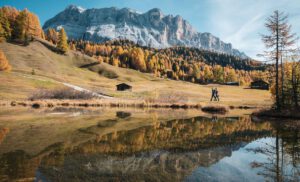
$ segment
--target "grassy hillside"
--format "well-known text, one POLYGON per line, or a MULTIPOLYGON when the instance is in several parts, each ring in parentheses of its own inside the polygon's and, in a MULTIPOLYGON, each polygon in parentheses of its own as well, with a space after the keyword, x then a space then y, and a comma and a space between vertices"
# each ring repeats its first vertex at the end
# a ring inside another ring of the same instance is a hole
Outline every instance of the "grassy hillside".
MULTIPOLYGON (((105 63, 97 64, 92 64, 98 61, 78 52, 69 51, 68 55, 61 55, 52 51, 39 41, 34 41, 28 46, 20 46, 4 42, 0 43, 0 48, 6 55, 13 68, 11 72, 0 72, 0 100, 19 100, 26 99, 35 91, 42 88, 49 89, 64 87, 63 83, 68 83, 98 92, 104 93, 115 97, 116 98, 155 100, 155 101, 164 100, 174 100, 183 102, 208 104, 212 85, 201 85, 190 83, 159 78, 130 69, 115 67, 105 63), (125 82, 133 86, 132 92, 119 92, 115 91, 115 84, 125 82)), ((271 104, 270 95, 268 91, 244 89, 243 87, 229 86, 218 86, 221 99, 221 104, 232 105, 267 105, 271 104)))

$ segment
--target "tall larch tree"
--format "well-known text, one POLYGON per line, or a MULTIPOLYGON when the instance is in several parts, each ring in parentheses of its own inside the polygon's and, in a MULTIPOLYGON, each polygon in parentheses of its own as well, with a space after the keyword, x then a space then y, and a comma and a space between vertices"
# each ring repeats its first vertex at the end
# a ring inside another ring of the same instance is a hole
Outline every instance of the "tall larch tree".
POLYGON ((296 61, 292 63, 291 79, 292 91, 292 96, 294 103, 295 108, 299 108, 299 102, 298 104, 299 99, 300 95, 299 97, 300 87, 300 61, 296 61))
POLYGON ((228 82, 236 82, 238 79, 234 69, 229 69, 226 76, 225 81, 228 82))
POLYGON ((58 34, 53 28, 49 28, 46 32, 46 40, 47 40, 53 43, 53 44, 57 44, 58 40, 58 34))
POLYGON ((131 63, 132 67, 138 70, 143 72, 146 71, 146 65, 144 57, 145 57, 144 54, 143 50, 140 48, 133 48, 131 52, 131 63))
POLYGON ((4 53, 0 50, 0 71, 9 71, 11 70, 11 66, 8 61, 4 53))
POLYGON ((39 18, 34 14, 30 12, 26 9, 24 11, 23 9, 26 18, 25 23, 25 32, 29 37, 33 36, 43 38, 44 34, 42 28, 41 29, 39 18))
MULTIPOLYGON (((268 50, 266 52, 266 56, 271 60, 275 62, 275 93, 276 107, 279 111, 280 110, 283 104, 281 100, 282 95, 280 95, 279 74, 279 63, 280 57, 285 49, 294 45, 295 41, 295 34, 291 34, 291 25, 288 24, 288 17, 289 16, 284 13, 277 10, 273 12, 273 14, 269 17, 268 17, 266 21, 265 26, 269 32, 269 34, 267 35, 262 35, 262 41, 264 42, 265 46, 268 50)), ((283 66, 283 64, 280 65, 283 66)))
POLYGON ((4 38, 5 40, 4 30, 1 24, 0 25, 0 43, 4 38))
POLYGON ((58 42, 57 47, 62 53, 66 53, 68 51, 68 47, 67 36, 65 31, 64 28, 61 28, 60 32, 59 33, 59 38, 58 42))
POLYGON ((214 81, 217 83, 223 83, 224 81, 224 72, 223 67, 219 66, 221 65, 217 65, 213 67, 213 71, 214 81))
POLYGON ((0 11, 0 25, 2 29, 2 31, 0 37, 2 37, 6 39, 10 39, 11 35, 11 31, 10 24, 8 19, 4 14, 2 8, 0 11))
POLYGON ((206 65, 204 68, 204 79, 206 83, 210 83, 211 82, 213 78, 213 74, 209 66, 206 65))
POLYGON ((12 38, 14 41, 23 42, 25 38, 25 34, 26 18, 26 13, 25 11, 21 11, 16 18, 16 19, 13 25, 12 36, 12 38))

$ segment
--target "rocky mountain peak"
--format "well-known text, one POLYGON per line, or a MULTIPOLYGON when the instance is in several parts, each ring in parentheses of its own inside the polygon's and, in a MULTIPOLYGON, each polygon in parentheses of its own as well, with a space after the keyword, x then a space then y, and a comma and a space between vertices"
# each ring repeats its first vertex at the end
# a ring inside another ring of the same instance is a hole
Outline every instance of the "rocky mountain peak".
POLYGON ((85 10, 85 9, 79 6, 74 5, 70 5, 66 7, 65 11, 76 11, 80 13, 84 12, 85 10))
POLYGON ((150 10, 146 13, 149 14, 150 16, 157 17, 158 19, 162 19, 164 16, 163 12, 158 8, 154 8, 150 10))
POLYGON ((235 55, 244 58, 248 57, 244 53, 232 48, 232 44, 224 42, 210 33, 201 33, 196 31, 190 23, 178 15, 174 17, 173 15, 164 15, 160 9, 156 8, 150 10, 144 13, 140 13, 129 8, 125 8, 119 9, 114 7, 97 9, 86 9, 73 5, 69 5, 66 9, 49 20, 44 24, 43 29, 53 28, 57 29, 64 27, 69 37, 73 39, 81 39, 98 42, 114 39, 127 39, 137 43, 143 46, 149 46, 157 48, 164 48, 174 46, 181 46, 194 47, 204 49, 235 55))

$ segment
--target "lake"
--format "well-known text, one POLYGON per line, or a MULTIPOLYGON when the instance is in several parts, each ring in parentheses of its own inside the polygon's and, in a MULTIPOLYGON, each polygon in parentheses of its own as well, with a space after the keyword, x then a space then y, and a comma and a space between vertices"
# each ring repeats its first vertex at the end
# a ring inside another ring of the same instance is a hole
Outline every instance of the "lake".
POLYGON ((41 181, 45 182, 60 181, 188 181, 300 181, 300 121, 276 121, 269 119, 260 119, 251 117, 251 110, 231 110, 227 115, 212 115, 198 110, 144 109, 106 108, 90 109, 70 108, 36 109, 3 107, 0 111, 0 181, 41 181))

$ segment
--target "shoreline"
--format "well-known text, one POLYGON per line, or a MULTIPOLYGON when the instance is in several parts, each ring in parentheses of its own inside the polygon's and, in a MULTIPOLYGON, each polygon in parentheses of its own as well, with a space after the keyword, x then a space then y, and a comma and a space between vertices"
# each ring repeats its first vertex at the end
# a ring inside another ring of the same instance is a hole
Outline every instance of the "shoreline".
POLYGON ((56 108, 60 107, 67 108, 126 108, 157 109, 182 109, 186 110, 191 109, 196 109, 211 114, 223 114, 227 113, 231 110, 239 109, 240 110, 253 110, 252 116, 260 118, 288 119, 299 120, 300 118, 300 110, 283 110, 280 112, 274 110, 267 106, 256 105, 256 106, 244 104, 245 105, 232 105, 224 103, 214 102, 187 103, 171 103, 151 102, 147 102, 143 100, 138 101, 138 100, 111 99, 104 99, 82 100, 65 100, 67 99, 60 100, 47 99, 43 100, 20 100, 18 101, 0 100, 0 107, 24 107, 36 109, 47 108, 56 108))
POLYGON ((231 105, 223 103, 215 102, 211 102, 189 103, 173 103, 151 102, 147 102, 143 100, 139 101, 135 100, 109 99, 105 99, 83 100, 51 100, 46 99, 44 100, 24 100, 14 101, 16 100, 11 101, 7 100, 7 101, 0 101, 0 107, 14 107, 19 106, 36 108, 37 109, 42 107, 46 107, 50 108, 55 107, 104 107, 135 108, 160 108, 183 109, 201 109, 209 107, 227 109, 225 110, 242 109, 257 109, 266 108, 266 106, 256 106, 244 104, 240 105, 231 105))

